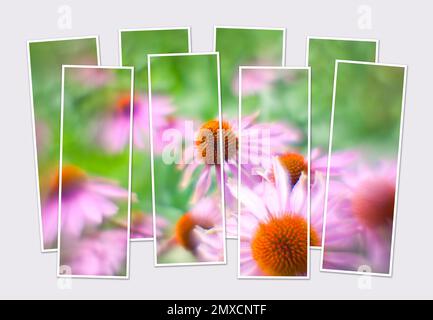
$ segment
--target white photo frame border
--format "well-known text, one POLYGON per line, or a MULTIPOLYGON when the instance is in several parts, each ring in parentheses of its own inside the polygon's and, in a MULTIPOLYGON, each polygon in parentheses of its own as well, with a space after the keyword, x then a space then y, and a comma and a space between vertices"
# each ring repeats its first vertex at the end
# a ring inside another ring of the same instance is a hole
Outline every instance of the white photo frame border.
MULTIPOLYGON (((133 99, 130 100, 130 113, 129 144, 128 182, 128 202, 127 209, 128 211, 127 226, 126 272, 124 276, 108 276, 88 275, 66 274, 61 274, 60 270, 61 268, 60 262, 61 244, 61 217, 62 195, 62 174, 59 174, 59 187, 58 210, 58 243, 57 266, 57 278, 75 278, 98 279, 129 279, 130 269, 130 231, 131 209, 131 179, 132 157, 132 150, 133 116, 133 99)), ((134 67, 108 66, 94 66, 72 65, 62 65, 62 79, 61 102, 60 136, 60 155, 59 168, 62 168, 63 154, 63 135, 64 113, 64 91, 65 69, 70 68, 80 68, 103 69, 114 69, 129 70, 131 74, 130 93, 131 98, 134 96, 134 67)))
POLYGON ((327 174, 325 192, 325 201, 323 221, 322 244, 320 263, 320 272, 336 273, 369 276, 388 277, 392 277, 394 252, 395 236, 395 232, 398 208, 399 186, 400 170, 403 132, 404 122, 405 105, 407 76, 407 65, 366 62, 355 61, 351 60, 336 60, 335 66, 332 105, 331 120, 328 155, 327 174), (331 163, 333 133, 334 121, 336 86, 338 75, 338 66, 345 63, 348 64, 355 64, 379 66, 401 68, 404 70, 400 117, 400 124, 398 150, 396 179, 395 184, 396 188, 394 202, 393 223, 391 237, 391 249, 389 263, 389 272, 387 273, 366 272, 346 270, 329 269, 323 268, 324 254, 324 248, 326 233, 326 222, 329 186, 329 171, 331 163))
MULTIPOLYGON (((311 141, 311 68, 307 67, 275 66, 239 66, 239 105, 238 109, 239 145, 242 146, 242 128, 241 124, 242 118, 242 70, 249 70, 307 70, 308 74, 308 105, 307 109, 308 121, 307 163, 308 163, 307 190, 307 239, 307 276, 245 276, 241 275, 240 266, 240 253, 241 249, 240 247, 241 207, 241 203, 238 197, 237 202, 238 211, 237 230, 238 236, 237 247, 238 251, 237 258, 238 258, 237 265, 238 279, 243 279, 252 280, 256 279, 267 280, 275 280, 279 279, 286 280, 306 280, 310 279, 311 270, 310 233, 310 219, 311 221, 310 208, 311 204, 310 201, 311 197, 310 184, 311 141)), ((240 191, 242 181, 241 166, 238 164, 238 176, 237 187, 240 191)), ((241 159, 242 152, 242 148, 239 148, 239 159, 241 159)))

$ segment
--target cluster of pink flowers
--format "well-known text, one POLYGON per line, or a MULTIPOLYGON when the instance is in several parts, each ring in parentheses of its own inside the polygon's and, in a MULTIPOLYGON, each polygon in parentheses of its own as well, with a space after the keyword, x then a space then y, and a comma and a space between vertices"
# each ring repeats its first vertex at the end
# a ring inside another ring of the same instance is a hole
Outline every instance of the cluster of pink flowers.
MULTIPOLYGON (((60 263, 71 268, 72 274, 110 276, 123 272, 126 267, 127 253, 126 246, 128 242, 128 225, 126 215, 119 215, 121 204, 126 209, 129 198, 129 192, 115 181, 91 175, 75 165, 67 164, 60 170, 54 170, 48 183, 49 187, 42 204, 42 223, 44 248, 55 248, 59 242, 61 249, 60 263), (61 224, 58 220, 59 208, 59 181, 61 174, 61 224)), ((106 115, 99 120, 97 135, 100 147, 108 153, 121 153, 129 150, 129 144, 131 117, 133 123, 132 142, 135 149, 149 150, 149 124, 148 99, 145 95, 135 97, 133 103, 134 107, 131 114, 131 101, 129 91, 118 98, 115 104, 107 107, 106 115)), ((153 122, 159 133, 167 129, 177 127, 177 123, 171 115, 173 111, 170 100, 162 96, 158 96, 153 99, 155 105, 153 122)), ((153 222, 152 215, 134 211, 131 218, 130 231, 130 238, 153 238, 153 222)), ((158 217, 156 223, 157 236, 161 235, 162 230, 167 224, 165 219, 158 217)), ((163 144, 161 136, 156 135, 155 152, 161 152, 163 144)), ((101 78, 97 85, 101 85, 109 80, 101 78)), ((133 193, 130 198, 133 202, 137 201, 137 196, 133 193)), ((88 74, 82 74, 83 79, 77 79, 83 81, 87 78, 88 74)), ((97 72, 97 69, 89 69, 89 72, 97 72)))
MULTIPOLYGON (((390 265, 391 242, 395 199, 396 163, 370 164, 361 154, 352 150, 335 152, 331 156, 331 166, 328 170, 328 157, 318 149, 312 150, 309 161, 298 145, 303 137, 301 131, 285 123, 278 122, 266 123, 259 122, 259 112, 238 119, 212 119, 201 124, 195 131, 193 143, 187 147, 183 161, 177 168, 182 171, 181 188, 192 188, 191 207, 172 224, 157 214, 155 223, 152 216, 133 211, 131 222, 131 237, 156 237, 158 257, 179 246, 189 252, 197 262, 222 262, 225 258, 224 235, 239 237, 240 276, 306 276, 308 272, 308 246, 323 247, 323 269, 355 271, 364 265, 377 273, 388 273, 390 265), (222 192, 225 197, 225 208, 220 201, 222 192), (326 174, 330 183, 326 192, 326 174), (238 189, 238 178, 243 182, 238 189)), ((125 268, 127 239, 126 222, 114 219, 120 209, 118 203, 128 201, 128 191, 113 181, 90 176, 78 167, 66 164, 62 169, 62 179, 61 262, 71 267, 74 274, 113 275, 125 268), (99 228, 108 223, 112 228, 99 228)), ((112 153, 123 152, 129 143, 131 106, 130 95, 119 98, 116 105, 101 122, 100 143, 106 151, 112 153)), ((163 133, 173 129, 184 132, 181 120, 174 117, 174 108, 169 98, 158 96, 152 98, 153 150, 156 155, 162 155, 166 144, 163 133)), ((139 149, 149 149, 149 116, 147 96, 136 96, 133 102, 133 147, 139 149)), ((57 239, 58 189, 59 174, 53 180, 51 191, 43 207, 42 218, 45 244, 53 243, 57 239)), ((269 74, 253 74, 248 77, 247 94, 253 93, 274 80, 269 74)))
POLYGON ((100 226, 110 221, 119 211, 119 202, 127 202, 129 197, 128 190, 121 187, 115 182, 110 180, 89 176, 81 169, 73 165, 64 165, 61 171, 61 223, 58 225, 59 201, 59 170, 54 174, 49 194, 45 200, 42 212, 42 221, 44 240, 45 245, 48 246, 57 240, 58 226, 60 227, 61 263, 70 267, 73 274, 88 275, 114 275, 120 271, 126 260, 126 250, 116 250, 127 245, 127 226, 116 226, 108 231, 101 231, 100 226))

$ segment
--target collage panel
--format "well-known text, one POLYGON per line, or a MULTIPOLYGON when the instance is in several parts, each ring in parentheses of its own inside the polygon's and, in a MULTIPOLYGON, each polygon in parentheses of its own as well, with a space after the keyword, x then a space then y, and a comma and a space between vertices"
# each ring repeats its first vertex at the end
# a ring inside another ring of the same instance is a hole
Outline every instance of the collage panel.
MULTIPOLYGON (((238 231, 239 236, 238 249, 239 257, 238 274, 239 278, 258 278, 305 279, 309 277, 309 266, 310 244, 317 245, 319 231, 315 225, 310 228, 310 197, 309 158, 310 142, 309 138, 310 126, 310 69, 306 67, 293 68, 289 67, 240 67, 240 107, 239 111, 240 145, 239 186, 237 191, 234 184, 228 184, 233 197, 238 199, 239 210, 238 231), (264 79, 268 79, 252 93, 250 79, 264 79)), ((227 220, 227 229, 236 226, 236 221, 227 220)), ((313 183, 324 185, 324 180, 321 176, 313 183)))
POLYGON ((52 185, 59 190, 58 203, 58 211, 55 197, 51 199, 50 214, 59 216, 58 228, 59 232, 58 277, 83 277, 128 278, 129 267, 130 202, 136 201, 136 194, 131 194, 130 185, 132 140, 131 138, 133 106, 131 98, 133 94, 133 68, 125 67, 71 66, 63 66, 61 130, 60 165, 52 185), (110 151, 113 143, 123 146, 115 155, 110 151))
POLYGON ((335 176, 328 173, 322 246, 322 271, 329 271, 390 276, 392 271, 392 258, 395 218, 397 207, 398 183, 405 90, 406 67, 402 66, 350 61, 337 61, 335 74, 333 104, 333 115, 331 124, 330 147, 328 171, 332 170, 341 164, 340 153, 349 152, 355 156, 350 164, 344 164, 344 171, 335 176))
POLYGON ((41 249, 43 253, 57 250, 57 216, 51 216, 49 209, 49 198, 57 196, 58 190, 52 188, 52 180, 56 173, 59 161, 60 137, 61 87, 62 64, 99 65, 99 45, 97 37, 84 37, 80 38, 71 38, 33 41, 28 41, 28 62, 30 81, 32 109, 35 165, 37 185, 41 249))
POLYGON ((222 264, 226 262, 225 239, 224 192, 222 170, 223 154, 222 150, 226 145, 225 140, 233 138, 227 130, 228 138, 223 132, 226 128, 221 121, 219 74, 219 61, 217 53, 196 53, 194 54, 171 54, 149 55, 149 87, 150 105, 152 166, 155 262, 156 266, 207 264, 222 264), (161 117, 170 117, 171 121, 168 126, 161 121, 161 117))
MULTIPOLYGON (((185 53, 190 52, 190 28, 165 28, 161 29, 121 30, 119 35, 121 66, 134 66, 134 86, 133 143, 131 188, 137 197, 137 201, 131 203, 131 240, 152 240, 153 236, 152 207, 152 197, 150 161, 150 141, 148 103, 148 61, 147 56, 151 54, 172 53, 185 53)), ((171 119, 168 114, 159 118, 169 127, 171 119)), ((113 145, 112 152, 117 152, 121 146, 113 145)), ((161 97, 160 104, 168 103, 166 98, 161 97)))

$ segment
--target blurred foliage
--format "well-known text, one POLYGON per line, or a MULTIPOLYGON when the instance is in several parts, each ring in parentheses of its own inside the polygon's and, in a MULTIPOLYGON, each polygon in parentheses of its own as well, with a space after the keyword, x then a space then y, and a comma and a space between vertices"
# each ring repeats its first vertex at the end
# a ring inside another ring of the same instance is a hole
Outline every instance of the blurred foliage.
POLYGON ((404 80, 404 68, 400 67, 347 63, 340 63, 338 68, 335 104, 333 134, 333 150, 356 148, 366 151, 367 156, 374 157, 376 155, 397 158, 399 144, 401 111, 404 80))
MULTIPOLYGON (((134 66, 134 89, 135 95, 147 95, 148 69, 148 62, 147 55, 151 54, 168 53, 185 53, 189 51, 189 42, 188 29, 168 29, 164 30, 121 31, 121 50, 122 66, 134 66)), ((152 213, 152 198, 150 162, 150 153, 148 148, 141 150, 136 148, 133 150, 132 163, 132 179, 131 183, 132 192, 137 193, 138 201, 132 204, 132 210, 138 211, 147 214, 152 213)), ((145 145, 150 146, 149 141, 145 145)))
POLYGON ((159 94, 169 96, 176 108, 175 116, 182 118, 195 119, 202 121, 214 119, 218 117, 218 99, 217 57, 213 54, 208 55, 195 55, 179 56, 157 57, 152 58, 151 72, 152 82, 152 94, 159 94))
POLYGON ((134 71, 135 88, 136 94, 147 94, 147 84, 148 80, 147 71, 147 55, 152 54, 177 53, 185 53, 189 51, 189 44, 188 29, 168 29, 164 30, 151 30, 129 31, 121 31, 121 48, 122 66, 132 66, 136 69, 134 71))
POLYGON ((89 38, 83 39, 62 40, 38 42, 29 42, 29 49, 30 63, 33 97, 33 104, 37 137, 36 141, 43 141, 38 143, 38 154, 37 152, 41 197, 45 197, 48 191, 47 186, 53 172, 57 169, 59 158, 60 134, 61 84, 62 64, 75 64, 98 65, 98 59, 97 38, 89 38), (44 129, 39 131, 38 128, 44 129))
POLYGON ((301 131, 302 133, 302 139, 296 146, 306 155, 308 151, 308 70, 282 69, 272 69, 276 74, 275 79, 270 86, 267 86, 258 92, 252 95, 242 95, 242 117, 250 115, 258 111, 260 112, 258 122, 274 123, 278 122, 301 131))
POLYGON ((328 149, 332 102, 335 64, 335 59, 374 62, 376 61, 376 42, 372 41, 359 41, 343 40, 321 39, 309 39, 308 65, 311 67, 311 72, 312 82, 311 86, 312 92, 312 148, 321 148, 326 151, 328 149))
MULTIPOLYGON (((124 188, 128 190, 129 180, 129 143, 125 146, 121 152, 112 154, 106 151, 101 144, 99 138, 104 120, 111 114, 116 106, 117 99, 124 94, 129 94, 131 89, 131 71, 127 69, 98 69, 98 73, 103 71, 110 80, 102 86, 94 87, 80 81, 83 68, 65 68, 64 93, 63 134, 63 150, 62 157, 63 165, 72 164, 81 168, 91 176, 106 178, 115 181, 124 188)), ((118 214, 119 218, 127 218, 127 203, 123 201, 118 214)))
POLYGON ((216 28, 216 41, 215 50, 219 52, 220 58, 221 86, 221 94, 222 108, 224 115, 230 116, 237 115, 238 105, 238 97, 233 91, 232 85, 235 78, 238 77, 238 67, 242 65, 248 66, 251 65, 258 65, 281 66, 283 61, 284 30, 247 29, 225 28, 216 28))

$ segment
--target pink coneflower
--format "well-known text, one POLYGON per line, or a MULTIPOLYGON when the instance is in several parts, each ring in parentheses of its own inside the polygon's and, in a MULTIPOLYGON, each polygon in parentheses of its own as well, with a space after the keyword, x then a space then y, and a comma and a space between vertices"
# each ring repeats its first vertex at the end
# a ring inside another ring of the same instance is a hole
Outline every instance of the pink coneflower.
MULTIPOLYGON (((278 158, 284 169, 290 174, 291 184, 293 186, 295 185, 302 173, 308 174, 308 160, 304 155, 292 150, 284 153, 279 153, 278 158)), ((336 176, 342 174, 350 163, 354 162, 358 156, 357 152, 349 151, 343 152, 335 152, 332 156, 332 166, 329 172, 331 176, 336 176)), ((311 179, 313 183, 316 173, 323 173, 326 177, 327 171, 327 155, 321 155, 320 149, 314 149, 311 154, 310 164, 311 162, 311 179)), ((272 170, 269 170, 269 178, 272 179, 272 170)))
MULTIPOLYGON (((221 125, 222 131, 224 153, 223 157, 224 173, 226 176, 230 175, 237 180, 238 168, 240 162, 241 168, 241 172, 244 183, 252 183, 257 181, 258 176, 254 176, 254 168, 258 166, 268 168, 273 151, 285 149, 288 144, 298 141, 301 136, 300 132, 292 128, 276 123, 269 123, 255 124, 254 122, 258 116, 258 113, 242 118, 241 124, 242 140, 242 158, 239 162, 238 154, 239 144, 238 139, 239 129, 236 121, 223 121, 221 125)), ((217 179, 219 179, 221 167, 220 161, 219 130, 219 120, 210 120, 202 125, 197 132, 195 142, 192 148, 195 150, 186 150, 185 153, 191 158, 185 158, 186 166, 181 184, 181 187, 185 188, 190 184, 192 176, 196 170, 201 170, 195 189, 193 197, 194 202, 208 192, 211 182, 211 177, 212 169, 215 168, 217 179)), ((221 181, 218 180, 219 184, 221 188, 221 181)))
MULTIPOLYGON (((307 271, 307 214, 308 190, 306 174, 302 172, 295 185, 291 185, 292 179, 289 172, 283 167, 280 160, 276 157, 273 162, 273 168, 274 176, 272 180, 266 180, 252 190, 246 187, 242 187, 239 195, 241 203, 244 207, 241 212, 240 239, 240 270, 241 276, 304 276, 307 271)), ((357 230, 356 222, 342 214, 328 214, 329 242, 348 250, 343 253, 333 249, 329 254, 329 260, 333 263, 349 262, 355 264, 361 260, 356 250, 359 244, 352 236, 357 230)), ((325 181, 324 176, 321 172, 317 172, 316 178, 311 188, 312 192, 323 196, 311 201, 310 246, 319 246, 321 240, 323 217, 322 212, 325 190, 325 181)), ((332 198, 328 199, 328 208, 342 204, 337 199, 332 198)))
MULTIPOLYGON (((311 159, 311 178, 310 185, 312 186, 311 191, 311 200, 314 205, 314 212, 312 205, 311 213, 312 219, 311 224, 318 233, 318 243, 311 246, 321 246, 321 238, 325 196, 324 187, 317 187, 323 185, 323 181, 327 173, 327 156, 321 156, 319 149, 312 150, 311 159), (316 179, 320 179, 321 180, 316 183, 316 179)), ((290 185, 295 186, 302 174, 307 175, 308 173, 308 161, 305 156, 295 151, 291 151, 279 154, 277 157, 284 170, 290 175, 290 185)), ((329 172, 331 177, 341 175, 347 168, 348 164, 352 163, 358 156, 356 152, 348 151, 346 152, 335 152, 332 157, 333 157, 332 167, 329 172)), ((272 181, 273 179, 273 171, 271 167, 266 174, 268 179, 272 181)))
POLYGON ((222 211, 218 202, 219 198, 215 197, 206 197, 197 202, 193 208, 188 212, 182 215, 176 222, 173 227, 173 236, 164 242, 161 238, 158 247, 158 255, 159 255, 177 245, 190 252, 195 256, 198 261, 221 261, 224 256, 223 243, 224 240, 222 211))
POLYGON ((192 209, 191 211, 186 213, 179 218, 175 226, 175 236, 176 242, 187 250, 194 251, 199 246, 200 242, 193 232, 194 229, 199 228, 206 230, 216 230, 222 235, 222 212, 219 205, 217 203, 216 199, 212 198, 202 198, 192 209))
POLYGON ((346 216, 356 222, 358 232, 350 237, 359 239, 360 245, 356 252, 363 258, 356 264, 347 264, 341 263, 336 265, 329 261, 327 253, 336 250, 342 251, 346 249, 332 243, 328 238, 328 234, 332 234, 332 230, 326 225, 325 247, 323 264, 324 268, 355 271, 362 265, 367 265, 376 273, 388 273, 390 266, 390 258, 392 238, 392 230, 394 215, 394 209, 396 185, 396 175, 397 169, 395 163, 383 163, 378 167, 373 169, 362 166, 358 167, 355 171, 342 176, 341 181, 329 186, 329 193, 339 201, 339 206, 330 208, 328 203, 327 217, 335 212, 340 215, 346 216))
MULTIPOLYGON (((239 144, 238 140, 239 130, 237 121, 222 121, 222 130, 224 154, 224 180, 231 176, 237 182, 238 174, 238 164, 240 164, 243 184, 253 185, 262 179, 256 172, 256 168, 269 167, 273 152, 286 149, 288 144, 298 141, 301 137, 301 133, 297 130, 279 123, 254 123, 260 113, 255 113, 243 118, 241 122, 242 142, 242 158, 239 162, 238 154, 239 144)), ((219 188, 225 187, 220 178, 221 167, 219 156, 219 121, 211 120, 201 126, 196 135, 194 150, 186 150, 186 155, 193 155, 193 159, 185 158, 187 164, 180 187, 185 188, 190 184, 191 178, 196 170, 201 170, 195 187, 195 191, 192 198, 192 202, 196 201, 208 192, 211 185, 211 175, 214 167, 219 188)), ((228 226, 227 231, 227 236, 237 236, 236 222, 237 218, 236 201, 230 192, 225 191, 226 210, 228 226)))
POLYGON ((110 276, 116 276, 126 269, 127 251, 127 232, 123 229, 115 229, 113 230, 103 231, 88 235, 82 239, 74 241, 62 241, 61 261, 61 265, 66 265, 70 267, 72 275, 110 276))
MULTIPOLYGON (((243 186, 239 191, 239 199, 243 207, 240 213, 241 217, 240 224, 240 276, 303 276, 307 275, 308 259, 308 233, 307 206, 308 200, 307 193, 308 189, 305 175, 301 175, 299 180, 292 189, 289 185, 290 178, 278 160, 274 158, 273 165, 275 182, 265 181, 253 190, 243 186)), ((317 244, 318 238, 315 229, 310 229, 310 244, 317 244)), ((230 189, 235 196, 236 192, 230 185, 230 189)))
MULTIPOLYGON (((118 207, 114 201, 128 201, 128 190, 119 186, 114 182, 105 179, 89 177, 84 171, 77 167, 72 165, 64 165, 62 171, 62 212, 61 231, 63 235, 72 236, 79 236, 85 227, 98 225, 102 223, 104 218, 113 216, 117 213, 118 207)), ((51 185, 49 194, 43 206, 42 215, 44 242, 46 245, 52 243, 57 237, 59 177, 57 172, 54 178, 51 185)))
MULTIPOLYGON (((114 153, 123 151, 129 141, 130 119, 130 94, 129 93, 120 97, 116 103, 115 107, 103 124, 101 140, 103 145, 107 151, 114 153)), ((174 110, 169 98, 162 96, 152 96, 153 116, 153 126, 155 130, 154 139, 154 151, 161 154, 163 146, 162 135, 165 130, 178 127, 177 122, 171 115, 174 110)), ((144 149, 149 150, 149 121, 148 98, 146 95, 140 96, 136 95, 134 99, 133 122, 133 144, 135 149, 144 149)))

